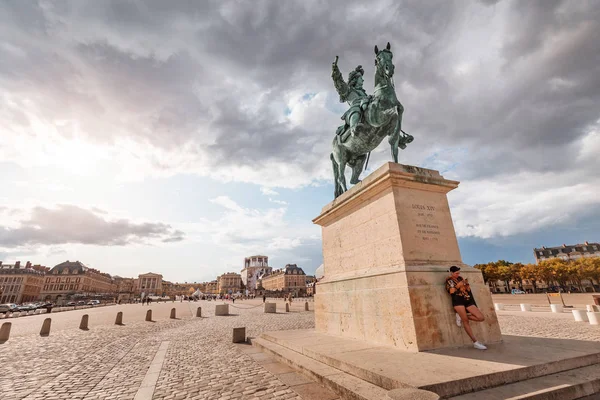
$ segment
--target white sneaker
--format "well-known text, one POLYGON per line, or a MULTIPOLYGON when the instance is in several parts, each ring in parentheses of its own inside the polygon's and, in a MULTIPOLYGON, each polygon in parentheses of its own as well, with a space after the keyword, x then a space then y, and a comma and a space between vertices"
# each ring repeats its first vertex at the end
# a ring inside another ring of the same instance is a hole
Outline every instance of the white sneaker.
POLYGON ((456 323, 458 327, 461 327, 462 325, 462 320, 458 313, 455 314, 456 318, 456 323))
POLYGON ((473 347, 476 349, 482 350, 486 350, 487 348, 486 346, 477 341, 473 343, 473 347))

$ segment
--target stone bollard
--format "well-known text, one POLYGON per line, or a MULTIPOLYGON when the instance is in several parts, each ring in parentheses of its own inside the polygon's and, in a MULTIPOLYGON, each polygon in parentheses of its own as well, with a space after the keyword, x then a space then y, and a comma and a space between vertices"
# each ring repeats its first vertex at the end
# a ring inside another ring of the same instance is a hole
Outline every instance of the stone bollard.
POLYGON ((172 308, 170 314, 170 319, 176 319, 176 308, 172 308))
POLYGON ((520 304, 521 311, 526 312, 531 312, 531 305, 529 304, 522 304, 524 303, 520 304))
POLYGON ((242 343, 246 342, 246 338, 245 327, 240 327, 238 328, 233 328, 233 337, 232 342, 235 343, 242 343))
POLYGON ((216 305, 215 310, 215 316, 225 316, 229 315, 229 305, 227 304, 223 304, 219 305, 216 305))
POLYGON ((43 323, 40 333, 40 336, 49 336, 50 332, 51 324, 51 318, 46 318, 43 323))
POLYGON ((500 303, 494 303, 494 307, 496 311, 504 310, 504 304, 500 303))
POLYGON ((115 323, 115 325, 123 325, 123 321, 122 323, 123 317, 123 312, 118 312, 116 316, 115 323))
POLYGON ((572 310, 572 313, 575 321, 578 322, 584 322, 588 321, 588 317, 585 311, 581 310, 572 310))
POLYGON ((309 305, 307 300, 305 303, 305 311, 309 311, 309 305))
POLYGON ((389 400, 438 400, 442 398, 439 395, 433 392, 428 391, 414 388, 401 388, 388 391, 386 399, 389 400))
POLYGON ((84 314, 81 319, 79 329, 84 330, 88 330, 88 326, 89 316, 88 314, 84 314))
POLYGON ((202 312, 201 314, 202 308, 200 307, 197 308, 196 317, 201 317, 202 315, 201 316, 202 312))
POLYGON ((550 305, 552 313, 562 313, 563 311, 563 306, 558 304, 552 304, 550 305))
POLYGON ((7 322, 3 323, 0 329, 0 343, 2 343, 8 340, 10 336, 10 334, 12 323, 10 322, 7 322))
POLYGON ((152 310, 150 309, 148 310, 147 311, 145 321, 153 322, 152 321, 152 310))
POLYGON ((289 304, 288 303, 284 304, 286 305, 285 310, 287 312, 289 312, 290 308, 289 309, 289 304))
POLYGON ((264 306, 264 313, 276 313, 276 303, 265 303, 264 306))
POLYGON ((600 312, 586 312, 590 325, 600 325, 600 312))

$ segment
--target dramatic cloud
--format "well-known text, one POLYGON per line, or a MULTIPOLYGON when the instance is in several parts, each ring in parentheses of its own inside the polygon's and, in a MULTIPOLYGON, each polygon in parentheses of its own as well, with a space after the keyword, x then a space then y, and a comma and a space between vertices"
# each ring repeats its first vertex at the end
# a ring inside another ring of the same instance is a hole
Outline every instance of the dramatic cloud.
POLYGON ((310 225, 306 227, 296 227, 291 225, 291 221, 285 219, 287 210, 284 204, 276 208, 269 208, 263 210, 244 208, 227 196, 220 196, 210 201, 223 207, 224 211, 215 219, 201 221, 199 229, 209 235, 213 242, 231 248, 239 247, 245 250, 251 250, 257 247, 274 251, 281 249, 292 249, 299 246, 306 240, 313 240, 317 237, 318 229, 310 225))
MULTIPOLYGON (((330 66, 336 54, 345 75, 358 64, 365 66, 367 92, 373 91, 373 46, 391 42, 396 68, 396 90, 405 107, 404 126, 416 139, 401 155, 401 162, 439 169, 447 177, 463 181, 462 194, 452 195, 460 235, 488 237, 545 228, 562 219, 540 217, 549 208, 575 223, 583 214, 572 213, 573 207, 585 207, 598 217, 597 186, 600 107, 600 5, 596 2, 542 0, 461 2, 429 1, 320 2, 302 1, 295 2, 149 1, 76 1, 10 1, 0 4, 0 161, 36 166, 57 165, 83 172, 114 168, 120 180, 191 173, 227 182, 247 182, 260 185, 273 204, 274 188, 298 188, 332 182, 329 155, 332 137, 346 106, 339 103, 330 78, 330 66), (574 190, 587 195, 577 198, 564 194, 574 190), (533 187, 539 192, 524 196, 533 187)), ((281 223, 279 207, 256 215, 225 199, 215 200, 236 216, 268 219, 267 223, 281 223)), ((224 241, 253 240, 251 234, 224 230, 215 232, 224 241)), ((372 169, 390 158, 386 143, 371 155, 372 169)), ((149 229, 151 235, 162 236, 160 224, 126 229, 149 229)), ((27 236, 35 238, 36 231, 24 224, 27 236)), ((160 240, 169 241, 180 236, 170 232, 160 240)), ((289 247, 297 242, 272 240, 289 247)))
MULTIPOLYGON (((105 213, 94 209, 89 210, 70 205, 60 205, 56 208, 36 207, 30 211, 29 215, 11 226, 0 226, 0 248, 9 248, 40 245, 85 244, 107 246, 121 246, 134 243, 143 243, 153 240, 159 240, 166 242, 183 241, 183 232, 174 229, 169 225, 161 223, 138 223, 125 219, 107 219, 105 213)), ((5 210, 3 214, 9 214, 12 210, 5 210)), ((18 209, 11 212, 19 212, 18 209)), ((53 253, 57 251, 54 247, 53 253)))

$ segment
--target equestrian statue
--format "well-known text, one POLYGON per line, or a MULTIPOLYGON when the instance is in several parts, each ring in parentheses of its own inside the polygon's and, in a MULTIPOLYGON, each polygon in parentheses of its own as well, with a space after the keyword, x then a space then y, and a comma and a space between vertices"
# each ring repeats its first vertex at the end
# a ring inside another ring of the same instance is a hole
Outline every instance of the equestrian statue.
POLYGON ((373 95, 368 95, 363 88, 363 81, 364 70, 360 65, 350 72, 346 83, 337 65, 338 59, 337 55, 332 67, 332 77, 341 102, 347 102, 351 106, 342 117, 344 124, 338 127, 332 144, 333 149, 330 158, 332 162, 335 182, 335 198, 347 190, 345 175, 346 164, 352 168, 351 185, 360 182, 359 177, 368 162, 369 155, 382 141, 387 136, 391 149, 394 162, 398 162, 398 148, 405 149, 407 144, 413 142, 413 137, 402 130, 401 125, 404 108, 397 98, 393 81, 394 67, 390 43, 385 48, 380 50, 375 46, 375 62, 376 68, 373 95))

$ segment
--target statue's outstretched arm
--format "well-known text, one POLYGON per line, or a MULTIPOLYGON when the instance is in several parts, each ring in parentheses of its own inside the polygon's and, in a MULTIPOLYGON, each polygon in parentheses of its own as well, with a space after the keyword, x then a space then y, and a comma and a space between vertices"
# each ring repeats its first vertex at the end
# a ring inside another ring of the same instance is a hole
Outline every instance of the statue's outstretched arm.
POLYGON ((337 55, 332 67, 332 77, 334 84, 336 90, 340 96, 340 102, 345 102, 349 93, 349 88, 347 84, 344 80, 342 75, 337 65, 338 59, 337 55))

